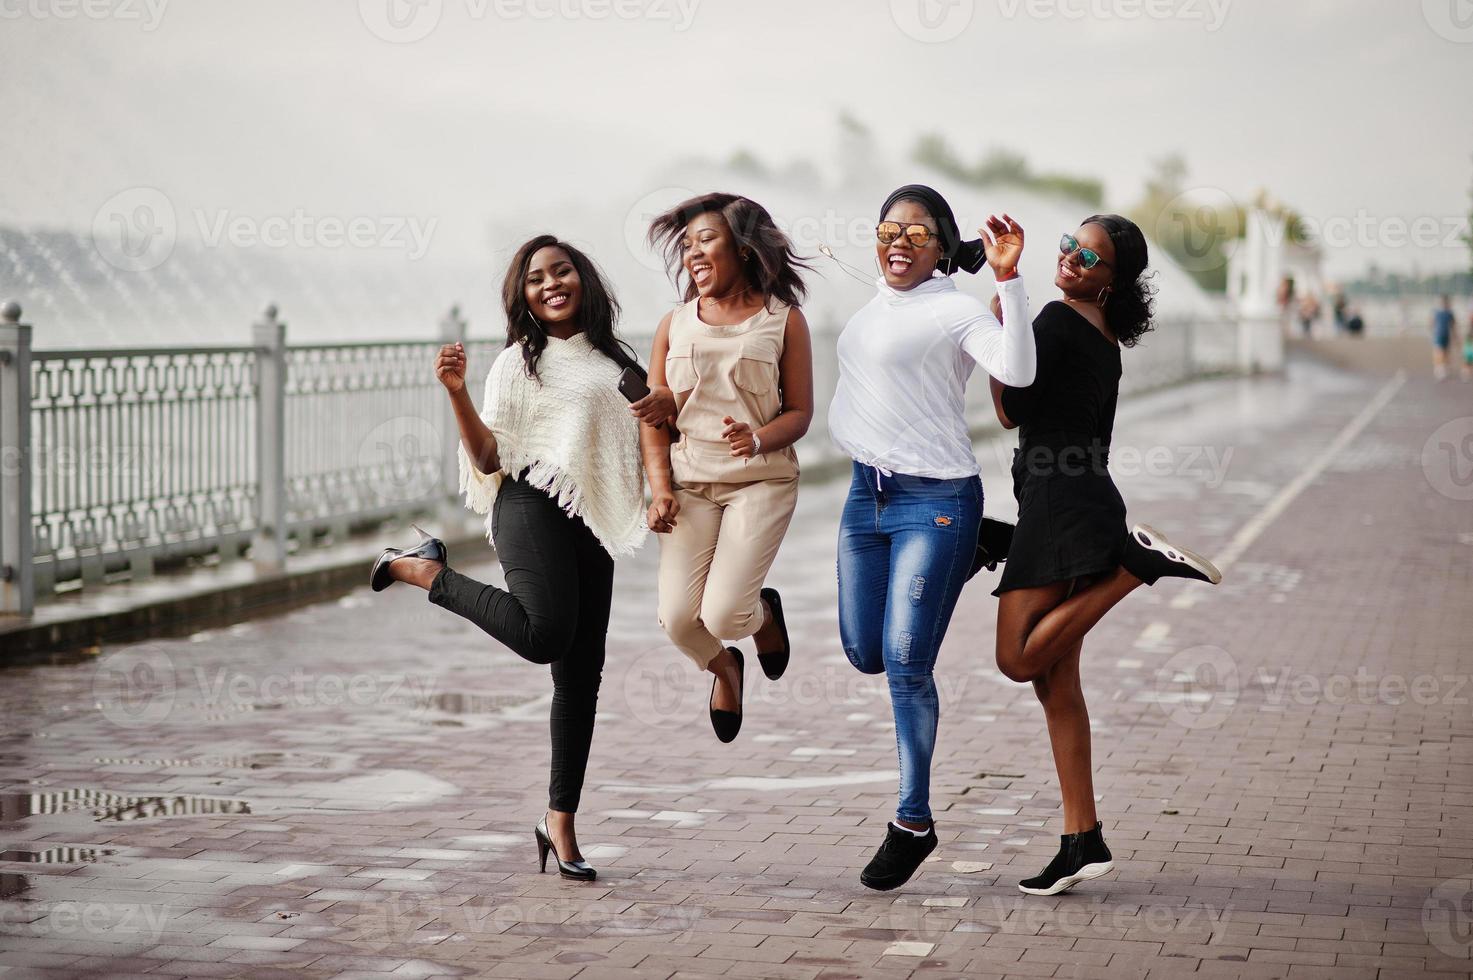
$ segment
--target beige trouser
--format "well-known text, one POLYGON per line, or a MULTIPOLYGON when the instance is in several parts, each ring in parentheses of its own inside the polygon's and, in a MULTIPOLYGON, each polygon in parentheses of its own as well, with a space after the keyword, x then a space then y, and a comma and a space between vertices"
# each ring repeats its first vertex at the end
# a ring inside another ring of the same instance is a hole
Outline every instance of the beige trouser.
POLYGON ((661 553, 658 577, 658 620, 672 642, 704 670, 726 645, 722 642, 752 636, 764 624, 760 591, 789 525, 797 498, 797 478, 739 483, 688 483, 674 491, 680 507, 672 532, 660 535, 661 553))

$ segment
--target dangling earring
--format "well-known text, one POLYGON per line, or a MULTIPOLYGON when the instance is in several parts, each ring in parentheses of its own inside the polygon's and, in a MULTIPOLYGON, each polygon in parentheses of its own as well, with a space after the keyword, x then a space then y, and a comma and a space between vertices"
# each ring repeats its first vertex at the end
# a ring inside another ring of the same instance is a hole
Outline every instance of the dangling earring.
POLYGON ((524 309, 524 314, 531 323, 533 332, 538 334, 542 329, 540 322, 530 313, 530 309, 524 309))
POLYGON ((1101 289, 1099 296, 1097 298, 1097 306, 1102 307, 1107 301, 1112 291, 1110 286, 1108 285, 1101 289))

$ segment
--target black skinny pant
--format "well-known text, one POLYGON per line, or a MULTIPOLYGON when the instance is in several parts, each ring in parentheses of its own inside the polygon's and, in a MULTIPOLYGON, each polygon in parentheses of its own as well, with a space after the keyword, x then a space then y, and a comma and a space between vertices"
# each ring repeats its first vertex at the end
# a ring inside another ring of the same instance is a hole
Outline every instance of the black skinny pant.
POLYGON ((580 518, 568 516, 549 495, 520 480, 505 479, 493 506, 493 537, 508 587, 504 590, 467 577, 446 566, 436 575, 429 591, 429 601, 466 618, 529 662, 551 665, 554 692, 550 715, 551 745, 550 809, 566 812, 577 811, 591 744, 612 596, 613 560, 580 518))

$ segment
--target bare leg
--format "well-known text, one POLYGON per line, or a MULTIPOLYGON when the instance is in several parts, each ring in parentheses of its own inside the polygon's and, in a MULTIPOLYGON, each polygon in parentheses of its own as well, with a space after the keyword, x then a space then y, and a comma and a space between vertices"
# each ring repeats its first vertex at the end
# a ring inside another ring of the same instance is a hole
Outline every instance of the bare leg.
POLYGON ((724 649, 705 668, 716 676, 716 681, 713 705, 716 709, 739 713, 742 706, 742 700, 740 688, 742 679, 736 660, 728 650, 724 649))
POLYGON ((1084 637, 1103 616, 1128 594, 1143 583, 1123 568, 1118 568, 1063 599, 1057 590, 1061 583, 1039 588, 1004 592, 999 605, 997 659, 999 667, 1006 676, 1017 682, 1036 681, 1082 643, 1084 637), (1050 608, 1046 604, 1052 595, 1060 595, 1060 600, 1050 608))
POLYGON ((388 566, 389 575, 396 580, 415 585, 428 591, 440 569, 444 567, 444 563, 422 558, 406 557, 392 560, 388 566))
POLYGON ((1058 661, 1041 677, 1033 681, 1035 692, 1045 712, 1050 741, 1061 791, 1064 815, 1064 833, 1071 834, 1094 829, 1097 819, 1093 789, 1089 719, 1080 681, 1080 655, 1083 647, 1081 641, 1075 643, 1070 653, 1058 661))
POLYGON ((556 850, 558 857, 565 862, 571 862, 583 860, 576 838, 574 813, 548 809, 547 814, 547 830, 556 850))
POLYGON ((769 605, 764 598, 761 602, 763 613, 763 623, 753 638, 758 651, 780 651, 782 643, 781 631, 777 628, 775 615, 769 605))

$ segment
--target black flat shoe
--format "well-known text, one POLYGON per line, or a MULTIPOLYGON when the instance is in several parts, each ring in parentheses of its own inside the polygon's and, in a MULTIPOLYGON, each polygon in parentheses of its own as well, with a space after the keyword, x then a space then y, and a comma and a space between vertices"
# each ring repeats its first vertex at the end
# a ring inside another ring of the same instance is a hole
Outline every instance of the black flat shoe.
POLYGON ((1061 836, 1061 847, 1055 857, 1040 875, 1020 882, 1019 889, 1028 895, 1049 896, 1061 893, 1084 881, 1101 877, 1113 870, 1112 856, 1103 839, 1101 825, 1098 821, 1092 830, 1061 836))
POLYGON ((771 680, 778 680, 784 673, 789 663, 791 648, 780 596, 775 589, 763 588, 759 594, 772 611, 773 618, 778 627, 782 637, 782 649, 778 651, 758 652, 758 659, 766 677, 771 680))
POLYGON ((1186 549, 1175 546, 1158 531, 1146 524, 1137 524, 1130 531, 1121 563, 1124 568, 1147 585, 1154 585, 1161 577, 1177 577, 1206 582, 1215 585, 1221 582, 1222 575, 1213 563, 1204 557, 1186 549))
MULTIPOLYGON (((729 743, 736 737, 740 730, 742 722, 742 713, 718 709, 708 705, 711 723, 717 737, 722 743, 729 743)), ((727 651, 731 653, 737 661, 739 676, 738 694, 740 699, 744 682, 744 656, 736 647, 726 647, 727 651)), ((710 705, 714 705, 714 694, 719 678, 713 677, 710 705)))
POLYGON ((997 565, 1007 559, 1016 525, 1010 522, 984 516, 980 521, 977 546, 972 565, 968 573, 968 580, 984 567, 990 571, 995 569, 997 565))
POLYGON ((896 888, 906 883, 937 846, 937 839, 933 824, 924 835, 919 836, 892 823, 888 823, 886 836, 878 851, 861 873, 861 883, 868 888, 885 891, 896 888))
POLYGON ((448 562, 448 549, 441 539, 431 536, 417 525, 410 524, 420 536, 420 543, 411 549, 400 549, 386 548, 373 565, 370 580, 372 590, 376 592, 384 590, 395 581, 389 571, 389 565, 396 559, 404 557, 414 557, 437 561, 443 564, 448 562))
POLYGON ((586 881, 594 880, 597 876, 596 870, 583 861, 564 862, 558 855, 546 828, 546 814, 533 829, 539 851, 540 873, 545 873, 548 854, 552 852, 560 875, 568 879, 586 881))

